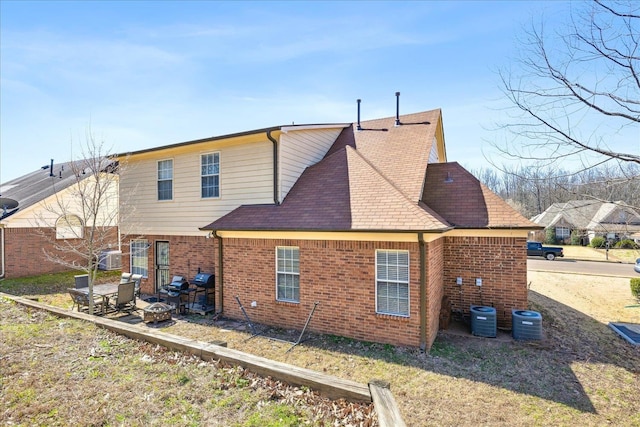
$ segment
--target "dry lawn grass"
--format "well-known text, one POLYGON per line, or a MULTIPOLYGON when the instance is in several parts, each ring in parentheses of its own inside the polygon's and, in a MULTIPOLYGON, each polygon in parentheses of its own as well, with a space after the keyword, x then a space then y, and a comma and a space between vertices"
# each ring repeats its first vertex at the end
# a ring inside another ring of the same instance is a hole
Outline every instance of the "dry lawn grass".
MULTIPOLYGON (((259 336, 253 337, 242 322, 216 321, 197 315, 184 316, 162 328, 167 332, 206 341, 223 340, 232 348, 365 383, 374 378, 388 381, 408 426, 484 425, 527 426, 535 425, 640 426, 638 399, 640 395, 640 350, 618 337, 606 324, 611 321, 640 322, 640 308, 624 306, 633 305, 628 279, 529 272, 531 308, 543 313, 543 341, 521 342, 481 338, 445 332, 439 335, 430 353, 425 355, 416 350, 356 341, 338 337, 309 334, 309 339, 289 352, 290 344, 259 336)), ((136 383, 120 384, 110 394, 111 398, 124 394, 117 407, 101 403, 94 410, 107 412, 99 418, 107 424, 160 422, 169 417, 175 425, 213 425, 219 415, 210 409, 227 400, 210 373, 214 367, 194 361, 192 370, 179 373, 184 359, 169 352, 167 358, 176 357, 181 363, 159 365, 155 370, 140 361, 149 350, 144 343, 128 343, 108 346, 117 350, 118 357, 110 357, 108 372, 119 366, 117 375, 99 370, 104 375, 116 375, 119 381, 135 377, 136 383), (193 393, 181 394, 180 404, 162 412, 174 393, 201 381, 205 377, 204 397, 194 398, 193 393), (190 417, 197 413, 208 414, 209 424, 190 417), (153 385, 157 377, 166 382, 148 388, 137 383, 146 381, 153 385), (139 414, 152 411, 156 418, 141 418, 139 414), (159 400, 145 401, 143 396, 164 397, 159 400)), ((259 400, 240 399, 224 406, 227 414, 239 425, 296 425, 271 417, 272 424, 247 422, 256 413, 251 410, 272 402, 267 391, 247 389, 247 393, 259 400)), ((38 395, 38 383, 54 388, 59 378, 51 382, 41 360, 25 367, 34 394, 38 395)), ((7 377, 2 359, 3 386, 0 405, 5 406, 7 390, 14 390, 13 381, 23 380, 18 371, 7 377)), ((266 336, 295 340, 299 332, 260 327, 266 336)), ((69 348, 65 353, 73 356, 76 364, 88 358, 87 347, 69 348)), ((293 413, 300 420, 312 420, 314 415, 305 409, 286 407, 287 414, 293 413)), ((62 424, 76 423, 70 410, 48 418, 62 424)), ((43 301, 65 305, 64 298, 32 290, 43 301)), ((27 395, 12 399, 10 407, 19 408, 35 400, 27 395)), ((75 384, 84 389, 91 386, 89 370, 75 384)), ((58 354, 60 350, 55 346, 44 350, 28 346, 32 354, 47 352, 58 354)), ((93 330, 97 337, 92 347, 99 348, 106 332, 93 330)), ((337 419, 325 425, 347 425, 348 421, 337 419)), ((92 420, 87 416, 78 422, 84 425, 92 420)), ((72 365, 60 367, 69 375, 72 365)), ((107 341, 121 342, 122 338, 110 337, 107 341)), ((39 345, 52 345, 47 338, 39 345)), ((61 328, 49 322, 48 327, 61 328)), ((100 402, 100 395, 91 396, 100 402)))

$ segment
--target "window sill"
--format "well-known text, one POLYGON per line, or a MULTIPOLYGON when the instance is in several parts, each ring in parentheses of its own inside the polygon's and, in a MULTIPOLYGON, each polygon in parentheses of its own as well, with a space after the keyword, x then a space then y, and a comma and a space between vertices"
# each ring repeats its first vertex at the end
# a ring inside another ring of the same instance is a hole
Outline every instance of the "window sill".
POLYGON ((289 301, 275 300, 276 304, 288 306, 299 306, 300 304, 301 303, 293 301, 289 301))
POLYGON ((375 315, 377 319, 392 320, 403 322, 407 322, 411 321, 409 316, 397 315, 378 313, 375 314, 375 315))

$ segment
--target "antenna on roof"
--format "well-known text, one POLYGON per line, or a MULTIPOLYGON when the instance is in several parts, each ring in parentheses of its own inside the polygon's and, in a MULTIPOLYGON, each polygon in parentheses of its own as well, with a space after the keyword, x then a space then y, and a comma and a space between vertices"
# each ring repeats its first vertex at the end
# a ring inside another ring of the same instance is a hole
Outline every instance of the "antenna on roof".
POLYGON ((53 169, 53 167, 54 159, 51 159, 50 169, 50 173, 49 176, 52 177, 54 176, 53 169))
POLYGON ((396 113, 395 126, 400 126, 401 124, 399 117, 399 100, 400 92, 395 92, 396 100, 396 113))
POLYGON ((357 99, 357 131, 361 131, 362 129, 360 122, 360 107, 361 99, 357 99))

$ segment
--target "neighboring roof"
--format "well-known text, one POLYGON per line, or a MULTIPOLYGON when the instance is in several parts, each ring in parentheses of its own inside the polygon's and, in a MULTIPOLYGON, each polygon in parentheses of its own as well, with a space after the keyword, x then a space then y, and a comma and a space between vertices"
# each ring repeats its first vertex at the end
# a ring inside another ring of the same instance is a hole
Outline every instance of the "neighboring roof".
MULTIPOLYGON (((80 175, 77 178, 73 172, 74 162, 67 162, 63 163, 53 164, 53 169, 49 163, 36 171, 4 183, 0 184, 0 198, 5 198, 12 199, 18 202, 18 208, 14 211, 8 210, 6 214, 2 214, 2 206, 0 206, 0 219, 4 219, 37 203, 77 183, 79 178, 84 179, 91 176, 89 173, 80 175)), ((105 170, 112 162, 102 158, 100 167, 105 170)), ((82 166, 82 160, 74 163, 76 167, 82 166)))
POLYGON ((560 203, 554 203, 541 214, 531 220, 547 228, 552 227, 561 222, 569 224, 572 228, 580 230, 589 230, 599 232, 613 232, 619 230, 634 230, 640 228, 640 215, 634 210, 620 201, 614 202, 606 202, 591 200, 576 200, 560 203), (623 221, 618 215, 623 212, 627 215, 623 221))
POLYGON ((492 192, 474 176, 463 168, 457 162, 429 164, 427 171, 423 201, 435 211, 437 212, 456 228, 513 228, 540 229, 541 227, 527 219, 517 212, 503 200, 492 192))
POLYGON ((553 226, 562 219, 567 223, 578 229, 586 229, 588 225, 602 205, 602 202, 590 200, 575 200, 567 202, 555 203, 531 220, 544 227, 553 226))
POLYGON ((2 198, 7 198, 15 200, 19 203, 17 210, 11 214, 23 210, 72 185, 77 182, 76 178, 72 172, 71 162, 53 164, 53 169, 50 169, 50 165, 46 165, 38 170, 0 185, 0 194, 2 198))
POLYGON ((395 117, 361 122, 362 130, 358 131, 356 124, 344 129, 321 161, 306 169, 280 205, 244 205, 201 229, 205 230, 237 230, 390 231, 409 231, 442 232, 452 228, 452 219, 457 227, 502 227, 535 229, 539 227, 518 214, 457 164, 427 164, 441 116, 440 109, 400 116, 401 126, 395 126, 395 117), (477 202, 473 209, 460 216, 451 202, 459 199, 459 194, 448 192, 452 189, 436 176, 447 169, 461 176, 456 188, 465 182, 474 184, 462 193, 477 202), (428 194, 445 195, 432 198, 428 194), (431 201, 437 202, 435 207, 431 205, 431 201))

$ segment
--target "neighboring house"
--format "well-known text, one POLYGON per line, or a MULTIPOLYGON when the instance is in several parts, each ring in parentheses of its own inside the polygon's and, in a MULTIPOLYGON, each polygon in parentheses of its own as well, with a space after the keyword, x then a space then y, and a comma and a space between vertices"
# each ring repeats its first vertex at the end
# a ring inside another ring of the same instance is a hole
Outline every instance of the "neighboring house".
POLYGON ((596 236, 603 237, 611 241, 634 238, 634 233, 640 232, 640 215, 632 208, 621 201, 615 202, 604 202, 592 200, 576 200, 567 202, 553 204, 542 213, 534 217, 532 221, 544 227, 545 230, 534 235, 533 240, 544 241, 547 229, 552 229, 558 243, 570 244, 572 232, 579 238, 581 244, 586 245, 596 236))
POLYGON ((133 232, 144 237, 131 241, 131 256, 122 263, 147 276, 142 291, 152 292, 171 275, 193 276, 198 270, 216 273, 216 310, 231 318, 244 318, 236 298, 240 299, 253 321, 280 327, 302 329, 314 303, 318 305, 309 326, 311 330, 369 341, 429 348, 437 335, 442 298, 448 296, 454 311, 468 314, 471 304, 495 306, 499 327, 510 328, 512 308, 527 308, 526 240, 529 231, 540 228, 520 215, 457 163, 447 163, 441 110, 430 111, 358 123, 282 126, 127 153, 130 173, 121 177, 121 192, 133 193, 138 226, 133 232))
MULTIPOLYGON (((47 165, 36 171, 0 185, 0 199, 18 202, 15 208, 0 207, 0 277, 14 278, 70 270, 67 266, 47 260, 44 254, 44 250, 55 254, 54 247, 65 240, 69 242, 84 235, 85 225, 82 210, 77 199, 78 182, 91 179, 91 175, 75 176, 71 162, 47 165)), ((111 212, 105 216, 117 219, 118 197, 116 185, 111 187, 110 206, 103 206, 111 212), (114 215, 112 209, 116 211, 114 215)), ((118 239, 117 222, 112 224, 103 224, 108 230, 114 249, 117 249, 118 239)), ((82 262, 80 257, 74 256, 71 251, 61 255, 70 262, 82 262)))

